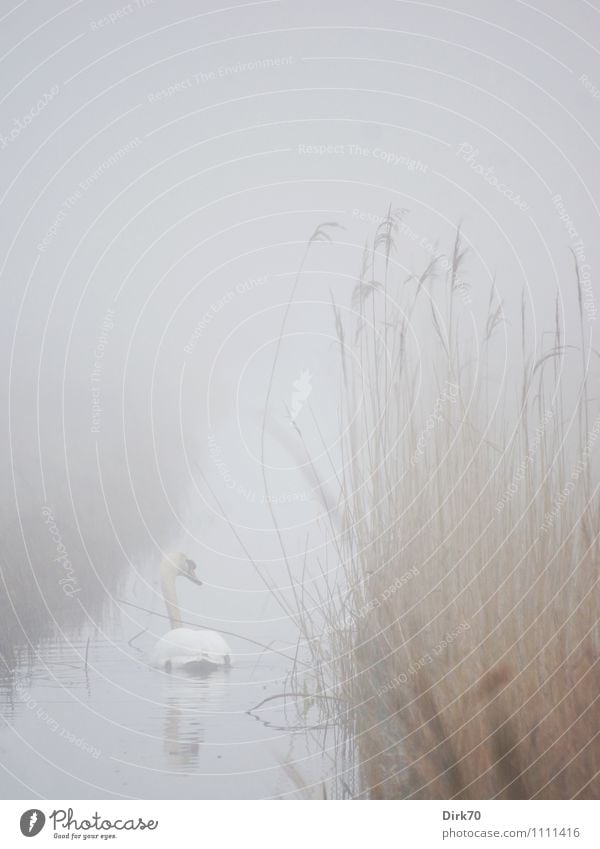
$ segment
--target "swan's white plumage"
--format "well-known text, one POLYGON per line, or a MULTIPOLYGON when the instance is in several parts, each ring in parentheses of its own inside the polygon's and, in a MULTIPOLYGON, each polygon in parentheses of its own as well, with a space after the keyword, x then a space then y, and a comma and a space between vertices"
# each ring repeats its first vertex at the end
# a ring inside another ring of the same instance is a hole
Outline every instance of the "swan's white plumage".
POLYGON ((186 628, 178 628, 170 631, 160 638, 150 656, 150 664, 155 667, 164 668, 169 665, 173 668, 182 668, 189 664, 204 664, 214 666, 228 666, 231 661, 231 652, 225 640, 218 633, 208 630, 197 630, 186 628))
POLYGON ((161 587, 172 630, 159 639, 149 657, 150 664, 155 667, 169 669, 197 666, 212 667, 230 666, 231 662, 231 650, 222 636, 213 631, 182 627, 181 615, 179 609, 176 590, 176 577, 186 577, 195 584, 202 585, 196 574, 196 565, 180 552, 174 552, 166 556, 161 565, 161 587))

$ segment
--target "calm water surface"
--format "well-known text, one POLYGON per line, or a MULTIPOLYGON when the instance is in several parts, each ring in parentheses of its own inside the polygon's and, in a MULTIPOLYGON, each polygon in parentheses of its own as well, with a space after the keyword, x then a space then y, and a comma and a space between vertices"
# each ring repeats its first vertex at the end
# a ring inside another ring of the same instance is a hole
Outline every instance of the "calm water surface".
POLYGON ((57 799, 114 798, 261 798, 320 795, 329 770, 329 758, 323 751, 322 732, 305 731, 312 720, 301 712, 304 703, 274 699, 258 710, 258 718, 246 712, 265 698, 283 692, 290 663, 272 654, 255 660, 236 661, 234 667, 201 677, 165 673, 148 667, 143 655, 125 643, 93 638, 89 643, 86 669, 86 642, 48 644, 38 649, 34 657, 21 660, 10 678, 0 682, 0 792, 2 798, 36 797, 57 799))

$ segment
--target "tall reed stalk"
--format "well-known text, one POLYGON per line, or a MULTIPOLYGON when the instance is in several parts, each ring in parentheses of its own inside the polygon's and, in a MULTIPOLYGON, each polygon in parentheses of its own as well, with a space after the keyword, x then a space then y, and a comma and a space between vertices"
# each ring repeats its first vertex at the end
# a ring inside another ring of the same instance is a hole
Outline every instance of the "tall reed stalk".
POLYGON ((528 316, 522 307, 522 388, 512 396, 513 380, 501 396, 492 350, 505 316, 494 286, 479 337, 464 323, 464 251, 459 231, 446 266, 434 257, 422 274, 398 281, 392 257, 400 215, 391 209, 365 253, 353 300, 357 325, 350 328, 334 304, 335 323, 340 347, 342 396, 339 524, 332 531, 341 564, 335 574, 323 567, 324 589, 309 597, 300 589, 297 619, 312 656, 316 690, 337 729, 338 794, 380 798, 597 798, 600 793, 598 579, 598 509, 593 448, 600 426, 587 395, 589 353, 581 323, 581 390, 573 410, 560 390, 568 355, 558 314, 552 346, 543 351, 528 342, 528 316))

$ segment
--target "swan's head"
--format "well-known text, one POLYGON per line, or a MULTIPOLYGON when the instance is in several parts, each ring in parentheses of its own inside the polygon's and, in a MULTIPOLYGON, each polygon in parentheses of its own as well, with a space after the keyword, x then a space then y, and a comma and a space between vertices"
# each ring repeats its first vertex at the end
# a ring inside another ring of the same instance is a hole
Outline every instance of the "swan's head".
POLYGON ((193 560, 188 559, 184 553, 180 552, 171 552, 165 556, 161 566, 161 571, 164 577, 168 577, 174 579, 178 577, 184 577, 198 585, 202 585, 202 581, 196 576, 196 565, 193 560))

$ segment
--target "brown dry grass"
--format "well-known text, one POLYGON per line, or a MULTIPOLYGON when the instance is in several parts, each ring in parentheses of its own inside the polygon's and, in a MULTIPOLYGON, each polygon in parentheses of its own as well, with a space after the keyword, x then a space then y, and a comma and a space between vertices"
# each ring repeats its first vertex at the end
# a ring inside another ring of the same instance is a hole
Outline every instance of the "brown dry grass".
MULTIPOLYGON (((434 260, 422 275, 393 285, 393 254, 398 217, 391 210, 365 254, 353 301, 359 317, 355 328, 345 326, 341 311, 334 307, 342 360, 342 383, 346 406, 342 420, 344 472, 339 503, 343 530, 338 540, 344 580, 321 594, 321 618, 297 612, 307 643, 312 647, 319 692, 333 694, 346 706, 332 718, 343 722, 340 752, 351 747, 356 762, 354 774, 340 756, 339 773, 346 789, 359 774, 351 793, 372 798, 597 798, 600 794, 599 677, 597 503, 593 444, 600 428, 600 418, 594 420, 584 375, 575 411, 561 396, 560 378, 566 352, 559 320, 549 348, 529 355, 527 314, 522 314, 522 384, 512 407, 506 397, 495 400, 488 353, 503 319, 502 306, 493 288, 478 353, 459 335, 464 253, 458 233, 449 266, 441 276, 434 260), (432 326, 420 363, 411 356, 410 333, 427 311, 432 326), (551 522, 543 523, 566 486, 569 490, 551 522)), ((581 312, 581 362, 589 360, 581 312)))

